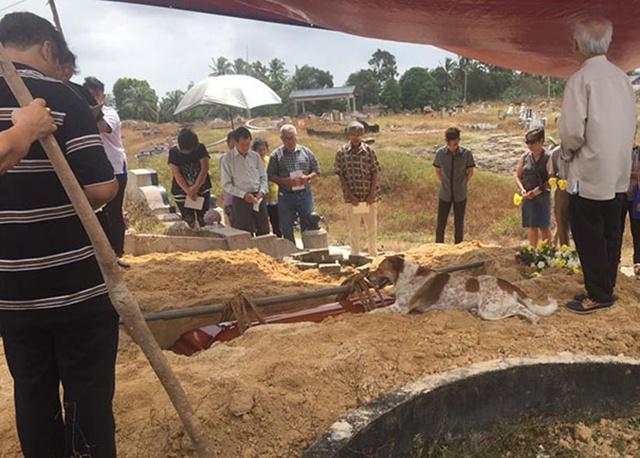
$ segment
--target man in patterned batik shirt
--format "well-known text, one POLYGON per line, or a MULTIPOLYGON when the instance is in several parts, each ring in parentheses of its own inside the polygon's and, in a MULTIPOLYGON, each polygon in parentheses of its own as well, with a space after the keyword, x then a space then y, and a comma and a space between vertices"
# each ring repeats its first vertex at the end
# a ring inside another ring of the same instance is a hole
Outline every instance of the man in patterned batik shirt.
POLYGON ((334 166, 334 171, 340 178, 346 210, 346 217, 350 232, 350 242, 352 254, 358 254, 360 250, 360 225, 362 220, 367 230, 369 255, 373 256, 377 255, 377 202, 379 198, 379 189, 378 184, 380 168, 375 151, 368 145, 361 140, 364 134, 364 128, 362 124, 355 122, 350 124, 348 128, 349 142, 340 149, 337 153, 334 166))

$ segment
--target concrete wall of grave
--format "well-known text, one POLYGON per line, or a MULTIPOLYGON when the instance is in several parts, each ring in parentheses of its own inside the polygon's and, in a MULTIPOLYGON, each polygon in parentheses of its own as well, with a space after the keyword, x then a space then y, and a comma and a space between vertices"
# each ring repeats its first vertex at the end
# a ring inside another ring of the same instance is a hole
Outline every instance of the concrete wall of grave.
POLYGON ((222 250, 238 250, 255 248, 262 252, 279 260, 298 251, 294 244, 285 239, 280 239, 272 234, 256 237, 252 237, 249 233, 229 228, 218 228, 211 231, 211 236, 194 237, 190 236, 177 236, 154 234, 146 234, 130 233, 125 236, 125 252, 135 256, 139 256, 151 253, 162 253, 222 250))
POLYGON ((465 437, 469 434, 487 432, 499 424, 514 423, 530 418, 551 417, 577 422, 586 414, 593 418, 617 418, 637 415, 640 408, 640 360, 625 357, 591 356, 578 356, 565 353, 555 356, 531 358, 517 358, 486 362, 423 378, 362 407, 340 419, 303 454, 304 458, 319 458, 365 456, 376 457, 409 456, 418 437, 427 449, 434 441, 450 436, 465 437))

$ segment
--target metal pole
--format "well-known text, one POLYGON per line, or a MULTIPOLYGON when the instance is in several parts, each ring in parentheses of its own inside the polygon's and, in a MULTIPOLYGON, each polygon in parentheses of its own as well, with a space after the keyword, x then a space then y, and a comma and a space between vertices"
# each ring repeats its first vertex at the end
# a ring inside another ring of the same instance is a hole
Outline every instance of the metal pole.
POLYGON ((464 90, 463 103, 466 107, 467 101, 467 90, 468 76, 468 72, 466 68, 464 70, 464 90))
MULTIPOLYGON (((94 212, 54 136, 50 135, 40 141, 57 175, 94 247, 95 255, 107 286, 110 298, 129 334, 140 347, 157 375, 176 410, 188 434, 199 457, 203 458, 212 456, 213 452, 200 421, 193 410, 180 383, 144 320, 137 302, 126 286, 114 252, 94 212)), ((0 66, 5 80, 20 106, 26 106, 32 101, 33 97, 17 72, 4 47, 0 43, 0 66)))
MULTIPOLYGON (((334 296, 342 294, 350 293, 352 289, 352 285, 346 285, 338 287, 331 288, 305 293, 299 293, 260 298, 253 301, 257 306, 265 308, 292 302, 334 296)), ((172 309, 148 313, 144 315, 145 320, 149 322, 151 321, 170 320, 189 317, 193 317, 221 313, 224 309, 224 304, 212 304, 181 309, 172 309)))

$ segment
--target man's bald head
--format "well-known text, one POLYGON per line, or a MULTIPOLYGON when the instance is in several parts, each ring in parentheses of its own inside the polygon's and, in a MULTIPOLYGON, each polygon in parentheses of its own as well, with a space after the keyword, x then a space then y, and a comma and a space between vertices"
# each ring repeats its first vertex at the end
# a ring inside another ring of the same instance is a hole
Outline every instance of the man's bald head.
POLYGON ((578 51, 584 56, 588 58, 593 56, 607 54, 610 45, 612 41, 613 33, 613 25, 609 19, 595 17, 597 18, 589 18, 581 20, 574 25, 573 30, 573 37, 578 51))

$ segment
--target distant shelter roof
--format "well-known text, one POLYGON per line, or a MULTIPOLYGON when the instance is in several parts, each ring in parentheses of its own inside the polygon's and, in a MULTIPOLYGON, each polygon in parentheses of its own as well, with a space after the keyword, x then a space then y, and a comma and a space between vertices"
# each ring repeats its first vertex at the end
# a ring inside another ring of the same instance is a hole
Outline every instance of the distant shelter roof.
POLYGON ((300 90, 292 91, 289 97, 293 100, 300 101, 308 101, 327 100, 338 99, 356 96, 356 86, 346 86, 344 87, 339 87, 316 89, 300 90))

